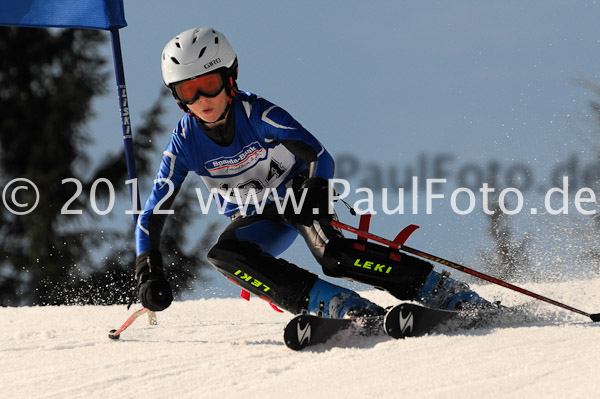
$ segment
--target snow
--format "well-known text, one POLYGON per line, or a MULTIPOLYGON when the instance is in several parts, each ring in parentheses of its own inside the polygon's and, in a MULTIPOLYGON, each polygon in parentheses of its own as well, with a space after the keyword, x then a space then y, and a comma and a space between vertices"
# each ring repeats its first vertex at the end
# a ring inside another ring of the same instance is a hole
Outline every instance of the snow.
MULTIPOLYGON (((499 327, 427 336, 396 341, 385 337, 355 338, 296 352, 287 349, 282 340, 282 328, 291 317, 290 313, 276 313, 263 301, 254 297, 249 303, 240 298, 214 298, 174 303, 168 310, 158 314, 159 326, 150 326, 143 315, 116 342, 107 337, 108 331, 121 325, 133 311, 121 306, 85 306, 0 308, 0 397, 9 398, 315 398, 585 398, 600 397, 600 381, 597 376, 600 364, 600 326, 585 317, 492 285, 475 286, 482 295, 510 305, 528 303, 531 312, 527 321, 511 322, 499 327)), ((591 313, 600 311, 600 279, 523 285, 527 289, 591 313)), ((361 293, 385 306, 398 302, 384 292, 368 291, 361 293)))

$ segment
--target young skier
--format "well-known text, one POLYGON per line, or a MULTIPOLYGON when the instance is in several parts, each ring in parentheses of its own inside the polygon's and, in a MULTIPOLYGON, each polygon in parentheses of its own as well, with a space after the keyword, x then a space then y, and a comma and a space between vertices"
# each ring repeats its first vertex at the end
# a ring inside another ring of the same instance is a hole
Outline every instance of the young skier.
POLYGON ((294 314, 306 311, 330 317, 354 317, 384 313, 384 309, 352 291, 327 282, 312 273, 278 257, 300 234, 327 276, 349 279, 384 289, 401 300, 417 300, 427 306, 448 309, 489 304, 466 285, 434 271, 430 263, 376 244, 348 238, 325 222, 337 216, 328 212, 328 180, 334 176, 334 161, 322 144, 283 109, 256 95, 237 89, 238 63, 236 54, 224 35, 212 28, 195 28, 183 32, 168 42, 163 51, 161 65, 164 82, 185 114, 176 127, 164 152, 156 179, 136 225, 136 276, 141 304, 154 312, 166 309, 173 299, 170 285, 165 276, 160 249, 160 238, 166 215, 154 211, 169 209, 188 172, 192 171, 199 175, 207 188, 217 190, 221 201, 225 201, 225 214, 231 221, 208 253, 208 259, 220 272, 246 290, 294 314), (278 198, 284 198, 287 187, 293 189, 299 202, 305 190, 304 203, 297 213, 289 200, 284 212, 278 211, 272 190, 276 190, 278 198), (252 205, 242 215, 241 208, 248 195, 268 202, 261 213, 252 205))

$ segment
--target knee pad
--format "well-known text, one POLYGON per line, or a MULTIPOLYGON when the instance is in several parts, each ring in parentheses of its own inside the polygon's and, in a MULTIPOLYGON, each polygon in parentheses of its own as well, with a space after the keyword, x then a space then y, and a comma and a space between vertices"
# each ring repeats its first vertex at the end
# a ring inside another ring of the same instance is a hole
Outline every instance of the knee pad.
POLYGON ((349 279, 374 286, 385 290, 399 299, 413 299, 433 268, 431 264, 423 260, 378 244, 352 239, 341 238, 328 241, 322 263, 324 273, 329 276, 349 279))
POLYGON ((233 240, 219 241, 208 253, 208 260, 223 274, 231 281, 248 291, 292 313, 297 314, 307 307, 308 293, 317 279, 316 275, 298 267, 284 260, 262 255, 260 247, 252 243, 233 240))

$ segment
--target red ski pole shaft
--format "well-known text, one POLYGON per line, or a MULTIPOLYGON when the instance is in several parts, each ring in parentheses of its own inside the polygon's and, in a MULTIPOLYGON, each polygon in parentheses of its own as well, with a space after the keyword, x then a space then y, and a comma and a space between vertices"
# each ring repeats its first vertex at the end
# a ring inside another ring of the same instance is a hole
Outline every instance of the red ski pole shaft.
POLYGON ((109 338, 114 339, 118 339, 121 333, 126 329, 140 316, 149 312, 150 311, 146 308, 142 308, 133 313, 118 330, 111 330, 109 334, 109 338))
POLYGON ((444 265, 487 281, 504 287, 534 298, 590 318, 596 322, 600 321, 600 313, 595 314, 591 314, 530 291, 494 277, 485 274, 456 263, 427 253, 386 239, 335 220, 331 220, 330 224, 335 227, 354 233, 360 236, 386 245, 394 249, 403 251, 432 261, 444 265))

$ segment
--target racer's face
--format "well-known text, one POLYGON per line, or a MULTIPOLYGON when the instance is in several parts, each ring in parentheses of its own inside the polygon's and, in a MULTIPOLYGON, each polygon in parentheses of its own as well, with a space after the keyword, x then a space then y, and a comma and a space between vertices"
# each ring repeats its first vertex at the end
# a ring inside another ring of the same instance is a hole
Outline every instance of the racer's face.
POLYGON ((226 109, 228 97, 227 98, 226 90, 221 90, 219 94, 213 97, 206 97, 201 95, 195 102, 186 106, 198 117, 205 122, 211 123, 216 122, 226 109))

